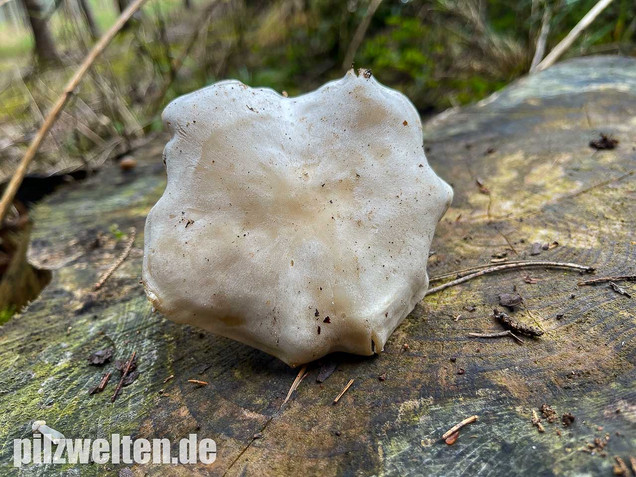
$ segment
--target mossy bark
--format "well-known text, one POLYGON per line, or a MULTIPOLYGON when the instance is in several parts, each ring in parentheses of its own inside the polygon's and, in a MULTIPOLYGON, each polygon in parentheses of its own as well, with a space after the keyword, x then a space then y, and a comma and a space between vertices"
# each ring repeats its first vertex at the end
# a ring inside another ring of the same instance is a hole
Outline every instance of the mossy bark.
MULTIPOLYGON (((211 466, 131 466, 135 475, 314 475, 400 474, 421 475, 541 475, 609 475, 615 454, 626 459, 636 447, 635 300, 618 294, 606 286, 577 287, 578 273, 544 270, 511 272, 487 276, 426 298, 394 333, 382 355, 371 358, 335 354, 339 369, 322 385, 315 382, 319 364, 308 366, 309 373, 286 405, 282 402, 297 372, 274 358, 241 344, 167 321, 152 312, 139 283, 144 217, 164 188, 160 143, 138 153, 139 168, 127 175, 110 166, 81 184, 61 189, 35 209, 31 261, 55 269, 51 283, 29 309, 2 328, 0 339, 0 430, 3 473, 10 473, 11 439, 29 436, 31 420, 42 419, 69 437, 107 437, 112 433, 177 440, 192 433, 216 439, 219 459, 211 466), (501 329, 490 317, 500 295, 516 288, 525 306, 512 314, 517 320, 540 325, 546 334, 520 345, 509 339, 486 340, 467 337, 469 333, 501 329), (113 346, 117 360, 137 351, 141 376, 111 405, 112 382, 103 394, 87 395, 112 363, 100 368, 86 363, 90 352, 113 346), (131 255, 98 293, 91 288, 125 245, 112 237, 94 241, 114 224, 122 231, 133 225, 140 232, 131 255), (544 434, 531 424, 532 411, 544 404, 577 417, 570 427, 544 421, 544 434), (448 428, 473 413, 479 416, 450 447, 439 438, 448 428), (352 377, 356 381, 336 406, 331 402, 352 377), (586 446, 597 437, 604 441, 610 435, 603 451, 586 446), (199 388, 186 380, 197 379, 210 383, 199 388)), ((428 270, 432 276, 486 263, 496 256, 575 262, 596 267, 600 276, 634 273, 636 209, 634 172, 636 137, 636 61, 618 58, 590 58, 567 62, 516 83, 482 104, 445 114, 424 127, 430 164, 455 188, 455 201, 437 230, 428 270), (621 141, 615 150, 595 151, 587 144, 602 131, 621 141), (528 256, 533 242, 560 244, 536 257, 528 256)), ((81 468, 82 476, 114 473, 122 466, 92 465, 81 468)), ((29 467, 29 473, 44 475, 51 467, 29 467)), ((625 283, 624 288, 636 295, 633 284, 625 283)))

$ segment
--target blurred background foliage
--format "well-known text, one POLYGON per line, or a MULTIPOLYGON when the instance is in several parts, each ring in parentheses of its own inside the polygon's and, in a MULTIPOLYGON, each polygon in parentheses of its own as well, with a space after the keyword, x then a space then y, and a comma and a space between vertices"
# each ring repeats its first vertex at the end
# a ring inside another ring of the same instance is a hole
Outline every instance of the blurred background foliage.
MULTIPOLYGON (((123 155, 150 132, 161 130, 160 111, 174 97, 225 78, 236 78, 252 86, 266 86, 295 96, 343 74, 351 57, 355 67, 370 68, 380 81, 407 94, 425 117, 443 109, 479 100, 528 72, 544 17, 550 26, 546 52, 556 45, 595 4, 596 0, 218 0, 149 0, 94 66, 41 149, 35 170, 44 173, 64 171, 123 155)), ((88 4, 98 34, 112 24, 125 0, 0 0, 0 183, 7 178, 62 87, 95 40, 81 3, 88 4), (45 62, 38 59, 25 11, 25 3, 38 1, 55 44, 59 61, 45 62)), ((636 1, 614 0, 577 40, 564 57, 598 54, 636 55, 636 1)))

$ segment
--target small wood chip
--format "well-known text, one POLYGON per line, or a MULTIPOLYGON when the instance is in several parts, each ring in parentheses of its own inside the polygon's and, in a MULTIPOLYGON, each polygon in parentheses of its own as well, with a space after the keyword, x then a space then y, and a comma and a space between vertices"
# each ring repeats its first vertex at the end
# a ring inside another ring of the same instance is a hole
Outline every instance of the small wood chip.
POLYGON ((103 377, 98 385, 94 387, 89 390, 89 394, 92 395, 97 393, 101 393, 105 388, 108 383, 110 378, 112 374, 112 372, 107 372, 103 377))
POLYGON ((334 361, 329 361, 322 364, 315 382, 322 383, 328 379, 333 373, 337 369, 338 363, 334 361))
POLYGON ((546 432, 544 426, 541 424, 541 420, 538 416, 535 409, 532 409, 532 417, 531 421, 534 426, 538 428, 538 432, 542 433, 546 432))
POLYGON ((210 383, 201 380, 193 379, 188 379, 190 380, 186 380, 190 383, 195 384, 199 386, 206 386, 210 383))
POLYGON ((350 379, 346 386, 344 388, 336 397, 333 401, 333 403, 334 405, 338 403, 338 402, 341 398, 347 391, 352 385, 354 381, 354 379, 350 379))
POLYGON ((614 474, 617 475, 626 476, 630 476, 630 472, 626 464, 623 459, 619 456, 615 456, 614 458, 616 462, 616 464, 613 469, 614 474))
POLYGON ((163 382, 164 384, 173 379, 174 377, 174 375, 171 375, 169 376, 163 380, 163 382))
POLYGON ((481 181, 478 177, 475 181, 480 193, 486 195, 490 195, 491 192, 490 191, 485 185, 482 180, 481 181))
POLYGON ((445 440, 465 426, 469 424, 473 423, 478 420, 478 416, 476 414, 465 419, 451 428, 442 435, 442 439, 445 440))

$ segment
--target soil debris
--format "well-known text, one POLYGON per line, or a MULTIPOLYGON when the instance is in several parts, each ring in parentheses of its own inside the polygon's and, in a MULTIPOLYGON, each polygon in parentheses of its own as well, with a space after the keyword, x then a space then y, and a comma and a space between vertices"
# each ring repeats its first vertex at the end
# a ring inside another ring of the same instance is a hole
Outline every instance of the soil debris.
POLYGON ((542 250, 542 246, 541 243, 537 242, 533 242, 531 250, 530 255, 534 256, 540 254, 542 250))
POLYGON ((559 246, 559 242, 555 241, 552 242, 543 244, 542 247, 543 250, 551 250, 559 246))
POLYGON ((546 404, 543 404, 540 409, 541 412, 543 416, 547 421, 547 422, 552 423, 556 422, 558 419, 558 415, 554 409, 550 406, 546 404))
POLYGON ((514 309, 516 306, 520 305, 523 301, 522 297, 517 293, 505 293, 499 295, 499 304, 510 309, 514 309))
POLYGON ((494 309, 493 314, 494 318, 498 320, 502 325, 505 328, 511 331, 516 332, 523 335, 533 337, 538 337, 544 334, 544 332, 536 327, 517 322, 504 312, 494 309))
POLYGON ((573 424, 575 420, 575 416, 569 412, 562 415, 561 421, 564 427, 568 427, 573 424))
POLYGON ((619 144, 619 140, 609 135, 603 134, 605 133, 600 133, 599 138, 589 142, 589 146, 594 149, 599 150, 610 150, 615 149, 618 144, 619 144))
POLYGON ((194 384, 195 384, 199 387, 207 386, 209 383, 205 381, 194 379, 188 379, 187 382, 194 384))
POLYGON ((478 178, 475 182, 478 187, 480 193, 486 195, 490 195, 491 193, 491 191, 484 185, 483 181, 478 178))

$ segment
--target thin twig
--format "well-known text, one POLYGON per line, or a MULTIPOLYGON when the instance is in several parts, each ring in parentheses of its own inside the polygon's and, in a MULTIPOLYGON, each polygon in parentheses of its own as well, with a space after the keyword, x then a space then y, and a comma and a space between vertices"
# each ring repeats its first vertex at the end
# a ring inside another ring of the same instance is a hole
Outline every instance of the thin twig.
POLYGON ((109 29, 94 46, 85 58, 73 76, 64 88, 63 92, 47 115, 44 121, 23 157, 19 165, 5 189, 0 204, 0 224, 4 218, 27 172, 29 166, 44 139, 56 121, 65 105, 97 57, 101 54, 115 36, 124 25, 143 4, 147 0, 134 0, 109 29))
POLYGON ((473 416, 467 418, 462 421, 454 426, 443 434, 442 439, 445 440, 451 435, 465 426, 474 422, 478 420, 478 416, 477 415, 473 415, 473 416))
POLYGON ((545 332, 539 328, 517 322, 504 312, 494 309, 493 314, 494 318, 500 322, 504 328, 512 331, 513 330, 519 333, 527 336, 536 337, 542 336, 545 332))
POLYGON ((531 66, 529 72, 531 73, 535 72, 536 68, 543 58, 545 51, 547 39, 549 33, 550 27, 550 22, 551 14, 549 6, 546 5, 543 16, 542 21, 540 32, 537 41, 535 53, 531 63, 531 66))
POLYGON ((616 464, 614 472, 615 475, 621 475, 627 477, 629 477, 631 474, 626 464, 623 459, 619 456, 614 456, 614 458, 616 462, 616 464))
POLYGON ((334 405, 338 403, 338 402, 347 391, 352 385, 354 383, 354 379, 350 379, 349 381, 342 391, 337 395, 333 401, 333 403, 334 405))
POLYGON ((426 296, 436 293, 450 287, 455 286, 473 279, 489 274, 502 271, 515 270, 530 268, 567 269, 582 271, 588 273, 592 273, 595 269, 591 267, 572 263, 543 261, 528 261, 526 262, 520 262, 510 263, 489 267, 476 272, 451 281, 430 289, 426 292, 426 296))
POLYGON ((542 433, 546 432, 544 427, 541 423, 541 419, 539 418, 535 409, 532 409, 532 417, 531 421, 533 425, 537 427, 538 431, 538 432, 542 433))
POLYGON ((187 382, 198 385, 199 386, 207 386, 209 383, 205 381, 194 379, 188 379, 187 382))
POLYGON ((343 69, 347 70, 352 67, 352 63, 359 48, 363 40, 372 18, 380 4, 382 3, 382 0, 372 0, 361 22, 358 26, 344 56, 343 69))
POLYGON ((100 393, 104 390, 109 381, 112 374, 112 372, 107 372, 103 377, 98 385, 90 390, 88 394, 93 394, 100 393))
POLYGON ((112 397, 111 398, 111 402, 114 402, 117 398, 120 391, 123 385, 123 383, 129 372, 135 359, 136 355, 136 351, 133 351, 132 355, 127 362, 119 382, 112 397))
POLYGON ((613 0, 600 0, 577 24, 568 34, 536 67, 535 71, 539 72, 549 67, 556 62, 561 55, 571 46, 585 28, 587 28, 594 20, 613 0))
POLYGON ((150 103, 152 107, 156 108, 157 106, 162 104, 162 101, 168 90, 175 80, 185 60, 196 43, 198 38, 205 27, 207 29, 208 25, 211 20, 218 2, 214 1, 207 7, 205 14, 204 11, 200 18, 200 23, 198 23, 194 26, 192 35, 186 46, 180 56, 170 63, 170 67, 171 73, 167 79, 155 95, 153 99, 150 103))
POLYGON ((289 400, 291 397, 293 393, 297 388, 300 383, 304 378, 306 374, 305 373, 307 366, 305 365, 301 367, 287 394, 287 395, 281 406, 286 404, 289 400))
POLYGON ((116 271, 118 267, 122 264, 129 254, 133 246, 134 241, 136 236, 136 230, 133 226, 130 231, 130 236, 124 250, 114 263, 99 279, 92 289, 97 290, 102 287, 111 275, 116 271))
MULTIPOLYGON (((446 273, 429 278, 429 283, 440 281, 451 278, 456 279, 476 272, 485 269, 493 267, 492 263, 490 263, 455 271, 446 273)), ((525 263, 527 262, 522 260, 507 261, 506 264, 510 264, 525 263)))
POLYGON ((484 338, 496 338, 505 337, 509 336, 513 338, 521 344, 523 344, 523 340, 517 336, 510 330, 506 330, 506 331, 490 333, 469 333, 469 336, 473 337, 484 338))
POLYGON ((578 282, 578 286, 582 286, 593 285, 602 283, 622 281, 636 281, 636 275, 626 275, 622 276, 617 276, 601 277, 593 279, 578 282))
POLYGON ((631 295, 621 287, 619 286, 614 282, 609 282, 609 288, 610 288, 615 292, 628 298, 631 298, 631 295))

